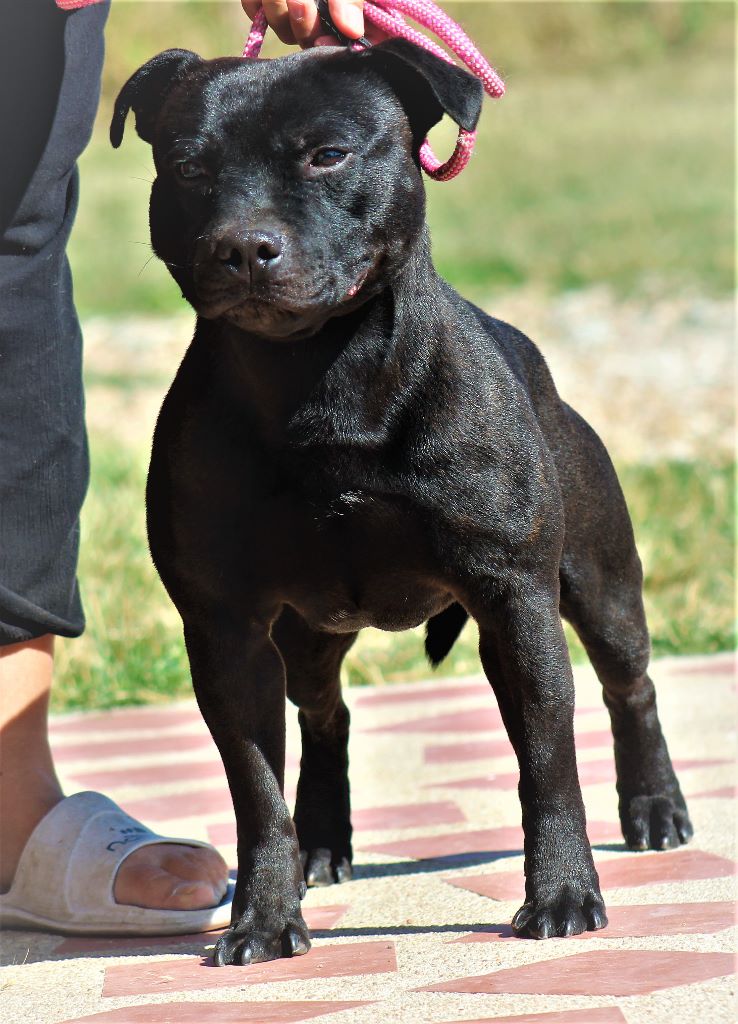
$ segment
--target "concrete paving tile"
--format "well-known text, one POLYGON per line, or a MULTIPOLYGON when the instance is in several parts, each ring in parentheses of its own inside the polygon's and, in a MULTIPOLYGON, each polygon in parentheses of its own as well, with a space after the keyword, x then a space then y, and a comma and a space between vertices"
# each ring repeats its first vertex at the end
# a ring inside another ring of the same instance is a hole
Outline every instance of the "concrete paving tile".
MULTIPOLYGON (((585 932, 571 939, 596 939, 637 938, 655 935, 712 934, 731 927, 736 921, 736 908, 732 902, 709 902, 699 903, 657 904, 608 907, 608 927, 596 932, 585 932)), ((452 941, 456 944, 470 944, 511 940, 517 941, 509 924, 491 926, 490 931, 477 931, 452 941)))
MULTIPOLYGON (((348 703, 355 712, 350 762, 358 845, 379 847, 361 852, 357 880, 335 891, 311 890, 302 906, 309 925, 319 936, 308 956, 245 968, 213 969, 205 958, 219 933, 142 939, 70 938, 19 931, 3 933, 0 1016, 13 1024, 58 1024, 97 1019, 115 1024, 159 1024, 213 1021, 276 1024, 325 1012, 348 1024, 473 1024, 692 1024, 697 1019, 734 1024, 731 979, 715 975, 715 956, 733 955, 732 906, 727 902, 734 866, 726 800, 734 798, 727 760, 731 753, 733 657, 671 659, 654 665, 662 720, 684 791, 691 797, 697 844, 676 852, 635 854, 624 850, 616 821, 611 737, 593 671, 575 666, 579 703, 575 726, 592 840, 609 844, 594 851, 612 922, 606 930, 540 944, 513 939, 508 921, 524 896, 515 757, 500 725, 490 688, 481 676, 347 692, 348 703), (618 997, 599 994, 616 983, 632 987, 633 971, 614 952, 640 964, 640 985, 678 985, 630 996, 617 1008, 618 997), (536 995, 539 984, 572 979, 579 987, 576 994, 536 995), (426 993, 417 989, 455 978, 472 983, 470 991, 426 993), (512 991, 473 990, 474 981, 494 974, 494 983, 512 991), (595 952, 608 956, 577 968, 577 957, 595 952), (408 861, 399 849, 438 859, 408 861), (507 901, 485 904, 478 893, 507 901), (508 863, 488 863, 497 851, 508 863), (537 970, 539 983, 524 975, 537 970)), ((209 827, 230 841, 223 854, 235 858, 233 819, 221 762, 192 701, 167 707, 127 709, 55 721, 52 730, 66 781, 109 793, 148 823, 172 820, 166 832, 204 837, 209 827)), ((292 799, 300 748, 296 714, 288 709, 288 799, 292 799)))
POLYGON ((365 1001, 320 1002, 316 1001, 252 1002, 199 1002, 174 1002, 129 1006, 69 1020, 62 1024, 204 1024, 210 1020, 219 1024, 290 1024, 367 1005, 365 1001))
POLYGON ((158 730, 186 724, 201 725, 203 720, 199 709, 191 702, 187 706, 177 707, 149 707, 133 709, 116 710, 59 718, 51 718, 49 725, 50 736, 54 737, 91 731, 116 733, 121 730, 131 730, 135 729, 158 730))
POLYGON ((195 816, 208 816, 226 813, 233 813, 233 803, 228 787, 219 788, 215 787, 202 790, 188 790, 178 793, 125 801, 122 805, 128 814, 142 821, 152 819, 157 822, 195 816))
POLYGON ((669 671, 678 675, 701 675, 708 678, 726 676, 735 677, 738 672, 738 662, 733 655, 719 655, 713 657, 701 659, 686 658, 675 660, 669 665, 669 671))
POLYGON ((394 942, 378 941, 336 945, 317 945, 307 955, 247 966, 214 967, 212 960, 196 956, 142 963, 131 963, 106 968, 102 994, 106 997, 244 987, 249 985, 317 978, 331 978, 395 972, 397 968, 394 942))
MULTIPOLYGON (((399 839, 388 842, 359 846, 363 851, 385 853, 419 859, 427 859, 485 852, 523 851, 523 834, 521 826, 504 826, 500 828, 459 832, 407 839, 399 839)), ((592 842, 602 842, 621 838, 620 826, 607 822, 593 822, 588 824, 588 833, 592 842)))
POLYGON ((619 1007, 594 1007, 581 1010, 569 1010, 489 1018, 454 1022, 454 1024, 628 1024, 619 1007))
POLYGON ((363 693, 354 702, 356 707, 372 708, 402 704, 424 704, 430 701, 462 698, 476 696, 493 699, 491 688, 485 678, 470 682, 444 683, 433 686, 412 684, 408 687, 365 688, 370 691, 363 693))
POLYGON ((722 799, 735 800, 738 796, 738 790, 733 786, 727 786, 688 794, 691 799, 722 799))
MULTIPOLYGON (((424 758, 427 764, 436 764, 453 763, 474 760, 481 760, 510 755, 514 752, 507 736, 492 739, 445 744, 433 744, 426 746, 424 758)), ((610 729, 578 733, 576 737, 576 750, 590 749, 601 747, 612 748, 612 735, 610 729)))
POLYGON ((62 763, 100 758, 108 759, 117 756, 133 756, 142 757, 149 753, 160 754, 166 752, 178 753, 188 751, 212 749, 213 757, 217 757, 217 751, 209 733, 199 732, 189 734, 154 734, 136 739, 126 739, 118 740, 108 739, 59 745, 52 743, 55 762, 62 763))
POLYGON ((735 964, 732 954, 637 950, 595 950, 494 972, 476 977, 467 977, 425 987, 420 991, 437 992, 525 993, 546 995, 635 996, 733 974, 735 964))
MULTIPOLYGON (((510 772, 492 773, 481 776, 447 782, 434 782, 427 788, 515 790, 518 786, 519 771, 510 772)), ((616 777, 614 759, 611 757, 578 762, 578 771, 579 781, 582 786, 610 783, 615 784, 616 777)), ((692 769, 714 767, 731 764, 727 759, 681 758, 673 761, 676 772, 682 772, 692 769)), ((733 795, 733 788, 727 787, 723 790, 712 791, 709 795, 733 795)), ((708 794, 691 794, 687 794, 694 796, 703 796, 708 794)))
POLYGON ((432 733, 455 732, 468 733, 500 731, 504 729, 500 713, 496 706, 492 705, 488 707, 471 709, 453 713, 409 719, 390 724, 371 726, 360 731, 372 733, 382 732, 387 733, 432 733))
MULTIPOLYGON (((460 824, 467 820, 460 808, 451 801, 436 801, 352 810, 352 821, 355 832, 412 828, 423 826, 460 824)), ((209 841, 217 846, 234 844, 236 840, 236 831, 235 822, 213 824, 207 828, 209 841)))
POLYGON ((222 762, 216 751, 216 756, 207 760, 195 760, 165 764, 147 765, 110 769, 92 769, 72 770, 67 772, 68 777, 82 786, 103 792, 115 788, 151 785, 156 786, 171 782, 189 782, 196 783, 204 779, 218 778, 227 786, 227 782, 222 762))
MULTIPOLYGON (((728 877, 735 873, 735 863, 721 856, 697 850, 685 850, 623 855, 612 859, 604 860, 598 858, 595 850, 595 862, 602 889, 637 887, 664 882, 677 882, 728 877)), ((524 890, 524 879, 522 869, 516 871, 496 872, 492 874, 473 876, 445 877, 444 882, 495 900, 506 900, 520 898, 524 890)))
MULTIPOLYGON (((131 937, 76 936, 65 939, 54 951, 55 956, 90 955, 121 953, 166 947, 168 949, 194 945, 207 946, 213 944, 223 930, 171 936, 153 936, 145 938, 131 937)), ((307 907, 303 904, 302 909, 304 918, 311 932, 328 930, 335 926, 345 914, 348 908, 348 904, 319 907, 307 907)))

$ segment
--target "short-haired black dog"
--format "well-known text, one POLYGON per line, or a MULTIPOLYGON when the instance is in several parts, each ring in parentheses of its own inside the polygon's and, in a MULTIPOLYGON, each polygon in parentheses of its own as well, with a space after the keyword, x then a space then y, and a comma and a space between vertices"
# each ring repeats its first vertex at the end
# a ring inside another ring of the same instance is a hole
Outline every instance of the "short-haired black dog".
POLYGON ((481 658, 519 762, 525 848, 526 900, 512 922, 518 935, 542 938, 603 928, 607 920, 587 835, 575 760, 572 674, 560 615, 577 629, 602 683, 613 726, 622 830, 630 847, 664 849, 688 841, 691 825, 658 722, 641 594, 642 576, 627 510, 611 463, 597 435, 558 396, 542 356, 525 336, 470 304, 437 276, 430 258, 418 149, 429 128, 445 114, 472 130, 481 111, 482 89, 478 80, 406 42, 393 40, 361 53, 323 48, 269 61, 230 58, 205 61, 189 51, 167 50, 136 71, 119 95, 110 133, 119 146, 127 111, 134 109, 139 136, 152 144, 156 166, 150 212, 153 246, 198 314, 195 336, 163 405, 155 435, 147 495, 149 542, 160 576, 181 614, 197 700, 224 760, 237 818, 239 871, 231 928, 217 942, 216 963, 250 963, 307 952, 310 940, 299 906, 306 886, 350 879, 352 854, 347 755, 349 719, 338 682, 341 660, 363 626, 397 631, 428 622, 427 651, 433 664, 442 661, 469 615, 479 624, 481 658), (283 797, 285 693, 300 708, 302 763, 293 822, 283 797))

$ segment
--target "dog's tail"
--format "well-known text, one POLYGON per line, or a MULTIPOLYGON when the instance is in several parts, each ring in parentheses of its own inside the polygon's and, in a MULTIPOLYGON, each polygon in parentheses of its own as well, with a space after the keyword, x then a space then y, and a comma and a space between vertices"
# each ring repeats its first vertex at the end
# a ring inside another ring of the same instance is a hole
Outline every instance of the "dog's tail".
POLYGON ((437 667, 449 653, 462 630, 468 618, 468 614, 460 604, 454 602, 442 612, 429 619, 426 626, 425 652, 432 666, 437 667))

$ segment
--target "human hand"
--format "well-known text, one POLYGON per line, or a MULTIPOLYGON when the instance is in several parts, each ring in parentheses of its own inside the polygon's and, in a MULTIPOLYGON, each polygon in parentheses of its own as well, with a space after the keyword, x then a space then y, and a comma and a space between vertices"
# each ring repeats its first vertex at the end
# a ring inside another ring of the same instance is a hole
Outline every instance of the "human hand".
MULTIPOLYGON (((263 7, 268 23, 283 43, 290 44, 297 44, 304 48, 337 41, 327 33, 319 18, 315 0, 262 0, 241 0, 244 11, 253 20, 259 9, 263 7)), ((338 30, 349 38, 360 38, 364 33, 363 0, 328 0, 328 5, 331 16, 338 30)))

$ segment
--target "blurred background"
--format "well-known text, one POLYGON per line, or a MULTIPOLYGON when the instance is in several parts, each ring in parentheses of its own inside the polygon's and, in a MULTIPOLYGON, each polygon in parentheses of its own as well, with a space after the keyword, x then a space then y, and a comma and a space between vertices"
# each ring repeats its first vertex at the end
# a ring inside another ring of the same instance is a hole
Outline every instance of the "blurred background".
MULTIPOLYGON (((563 398, 576 407, 604 438, 621 476, 646 573, 646 599, 655 655, 713 652, 733 648, 734 611, 734 304, 735 9, 732 2, 518 2, 443 3, 505 77, 508 92, 502 101, 486 101, 474 160, 461 177, 448 184, 427 183, 429 215, 436 266, 463 294, 533 337, 547 358, 563 398)), ((86 335, 86 382, 93 478, 84 512, 80 579, 89 625, 82 639, 60 642, 60 677, 53 691, 56 710, 154 701, 191 693, 180 622, 150 563, 144 528, 144 488, 150 442, 158 407, 192 334, 193 316, 148 246, 147 207, 153 168, 149 152, 129 123, 122 148, 113 152, 107 138, 112 102, 123 83, 140 64, 162 49, 185 46, 207 57, 240 53, 249 26, 237 0, 114 0, 108 25, 103 97, 93 140, 81 163, 82 198, 71 250, 76 296, 86 335)), ((422 654, 422 630, 398 635, 366 630, 346 661, 346 681, 351 685, 422 678, 430 673, 422 654)), ((479 672, 474 626, 469 626, 440 672, 453 675, 479 672)), ((443 125, 432 136, 439 155, 450 152, 456 132, 443 125)), ((285 52, 270 34, 264 55, 285 52)), ((574 660, 585 657, 574 638, 569 639, 574 660)))

